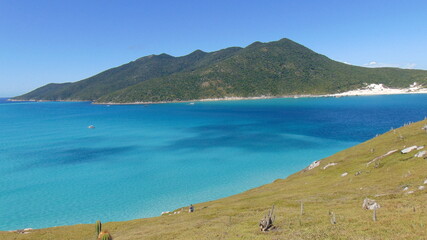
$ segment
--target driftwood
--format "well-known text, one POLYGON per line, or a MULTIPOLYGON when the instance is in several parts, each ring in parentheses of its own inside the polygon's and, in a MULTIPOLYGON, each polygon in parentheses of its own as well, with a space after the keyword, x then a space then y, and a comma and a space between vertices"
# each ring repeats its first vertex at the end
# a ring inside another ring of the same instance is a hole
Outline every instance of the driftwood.
POLYGON ((375 158, 369 162, 367 163, 367 167, 368 166, 376 161, 388 156, 398 151, 397 149, 390 151, 385 154, 375 158))
POLYGON ((365 198, 362 205, 362 208, 368 210, 373 210, 377 209, 381 207, 376 201, 371 199, 365 198))
POLYGON ((259 224, 260 229, 262 232, 266 232, 272 230, 276 228, 273 224, 274 220, 275 220, 274 209, 274 204, 271 210, 269 210, 268 215, 264 216, 263 220, 262 218, 259 224))
POLYGON ((373 213, 373 221, 377 221, 377 213, 376 215, 377 208, 374 208, 373 213))
POLYGON ((300 214, 301 216, 304 215, 304 205, 303 201, 301 201, 300 210, 300 214))
POLYGON ((329 212, 330 218, 330 220, 331 224, 335 225, 337 222, 336 221, 336 217, 334 212, 329 212))

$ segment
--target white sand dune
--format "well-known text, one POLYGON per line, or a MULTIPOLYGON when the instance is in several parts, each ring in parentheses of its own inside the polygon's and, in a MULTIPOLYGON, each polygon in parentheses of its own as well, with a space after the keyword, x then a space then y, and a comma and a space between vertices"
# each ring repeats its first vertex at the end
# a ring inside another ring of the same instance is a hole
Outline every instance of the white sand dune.
POLYGON ((382 84, 370 84, 365 87, 361 89, 353 90, 341 93, 333 94, 327 96, 337 96, 335 97, 344 96, 357 96, 378 95, 382 95, 403 94, 410 94, 427 93, 427 88, 425 88, 421 85, 416 83, 411 84, 408 88, 389 88, 385 86, 382 84))

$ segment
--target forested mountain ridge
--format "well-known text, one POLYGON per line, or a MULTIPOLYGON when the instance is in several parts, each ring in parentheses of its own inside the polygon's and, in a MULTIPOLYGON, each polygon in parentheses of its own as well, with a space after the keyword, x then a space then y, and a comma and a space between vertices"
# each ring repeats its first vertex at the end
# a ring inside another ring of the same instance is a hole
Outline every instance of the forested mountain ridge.
POLYGON ((366 68, 346 64, 332 60, 288 39, 266 43, 256 42, 244 48, 234 47, 208 53, 198 50, 188 55, 180 57, 175 57, 165 54, 147 56, 121 66, 107 70, 87 79, 73 83, 55 84, 49 84, 24 95, 14 98, 18 100, 84 100, 108 103, 185 101, 210 98, 274 96, 324 94, 337 93, 362 87, 366 84, 375 83, 391 87, 404 88, 415 82, 427 86, 427 71, 392 68, 366 68))

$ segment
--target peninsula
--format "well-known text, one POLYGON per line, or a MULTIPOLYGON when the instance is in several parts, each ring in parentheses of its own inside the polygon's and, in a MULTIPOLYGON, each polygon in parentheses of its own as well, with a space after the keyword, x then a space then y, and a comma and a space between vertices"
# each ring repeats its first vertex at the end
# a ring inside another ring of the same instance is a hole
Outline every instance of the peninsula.
POLYGON ((119 103, 153 103, 176 102, 204 100, 216 100, 262 98, 268 98, 288 96, 335 96, 377 94, 422 93, 427 92, 427 71, 393 68, 368 68, 355 66, 332 60, 286 38, 278 41, 264 43, 260 42, 255 42, 244 48, 232 47, 213 52, 205 52, 197 50, 187 56, 175 57, 165 54, 147 56, 115 68, 110 69, 83 80, 71 83, 49 84, 23 95, 10 99, 13 100, 50 101, 89 101, 108 104, 119 103))

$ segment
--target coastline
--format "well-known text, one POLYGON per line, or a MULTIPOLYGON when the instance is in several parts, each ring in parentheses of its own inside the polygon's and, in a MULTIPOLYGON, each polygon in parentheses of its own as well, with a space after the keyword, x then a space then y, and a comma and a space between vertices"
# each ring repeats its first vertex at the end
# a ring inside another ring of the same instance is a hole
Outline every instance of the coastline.
POLYGON ((99 102, 88 100, 39 100, 31 99, 27 100, 7 99, 7 101, 14 102, 20 102, 24 101, 31 102, 90 102, 96 105, 140 105, 157 104, 180 103, 205 102, 224 101, 254 100, 266 99, 287 98, 307 98, 330 97, 334 97, 339 98, 339 97, 362 96, 392 95, 415 94, 427 94, 427 88, 423 88, 415 83, 408 88, 388 88, 381 84, 371 84, 366 86, 365 88, 347 91, 347 92, 328 94, 300 94, 290 95, 268 96, 242 97, 234 97, 212 98, 198 99, 179 101, 162 101, 154 102, 150 101, 146 102, 99 102))
POLYGON ((375 84, 374 88, 364 89, 358 89, 345 92, 341 93, 312 95, 310 94, 292 95, 270 96, 246 97, 233 97, 215 98, 199 99, 180 101, 171 101, 149 102, 127 102, 123 103, 109 102, 92 102, 92 104, 103 105, 132 105, 155 104, 178 103, 203 102, 226 101, 253 100, 267 99, 286 98, 309 98, 332 97, 339 97, 362 96, 392 95, 415 94, 427 94, 427 88, 413 88, 399 89, 387 88, 379 84, 375 84))

